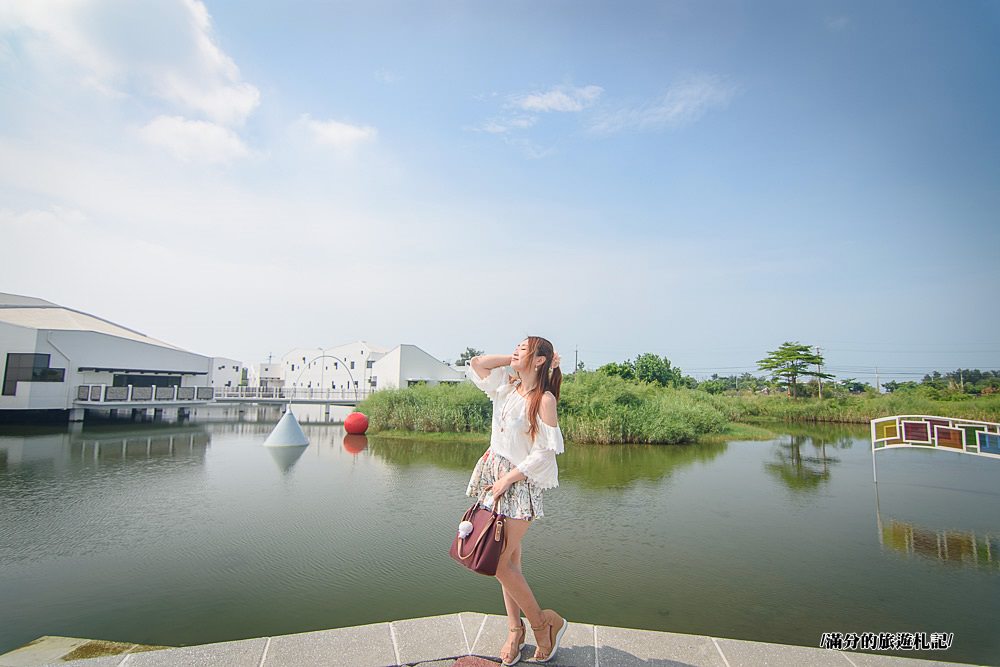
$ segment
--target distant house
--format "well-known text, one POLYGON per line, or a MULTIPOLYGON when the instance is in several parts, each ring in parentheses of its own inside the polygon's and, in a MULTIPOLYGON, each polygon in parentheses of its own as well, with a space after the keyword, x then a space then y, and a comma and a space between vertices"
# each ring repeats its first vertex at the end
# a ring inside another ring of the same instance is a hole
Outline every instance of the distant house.
POLYGON ((276 360, 255 365, 251 378, 251 385, 259 387, 305 389, 323 389, 348 394, 369 392, 380 389, 406 387, 419 383, 434 384, 445 382, 461 382, 465 377, 463 372, 439 360, 415 345, 403 344, 390 348, 374 345, 363 340, 327 348, 295 348, 276 360))
POLYGON ((219 388, 226 388, 239 387, 243 383, 244 377, 244 373, 248 370, 242 362, 232 359, 220 357, 213 357, 211 360, 209 376, 209 384, 214 387, 219 388))

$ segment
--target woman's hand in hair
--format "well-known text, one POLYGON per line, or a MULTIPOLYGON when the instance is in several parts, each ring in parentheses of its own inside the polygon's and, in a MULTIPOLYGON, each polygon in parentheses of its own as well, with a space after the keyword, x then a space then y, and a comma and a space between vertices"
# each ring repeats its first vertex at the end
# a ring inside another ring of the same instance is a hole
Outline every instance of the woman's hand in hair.
POLYGON ((489 376, 491 370, 498 367, 509 366, 511 362, 511 355, 479 355, 481 356, 472 357, 469 362, 470 365, 480 378, 484 379, 489 376))
POLYGON ((553 357, 552 361, 551 368, 554 369, 558 368, 560 364, 560 355, 553 349, 553 357))

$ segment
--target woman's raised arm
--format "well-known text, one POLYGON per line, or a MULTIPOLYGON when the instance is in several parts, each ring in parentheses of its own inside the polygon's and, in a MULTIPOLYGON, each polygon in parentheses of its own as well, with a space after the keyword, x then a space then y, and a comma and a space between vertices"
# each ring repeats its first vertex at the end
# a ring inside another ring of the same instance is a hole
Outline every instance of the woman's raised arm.
POLYGON ((495 354, 491 355, 482 355, 474 357, 470 360, 470 364, 478 376, 483 379, 489 376, 490 371, 496 368, 510 365, 511 361, 511 355, 504 355, 495 354))

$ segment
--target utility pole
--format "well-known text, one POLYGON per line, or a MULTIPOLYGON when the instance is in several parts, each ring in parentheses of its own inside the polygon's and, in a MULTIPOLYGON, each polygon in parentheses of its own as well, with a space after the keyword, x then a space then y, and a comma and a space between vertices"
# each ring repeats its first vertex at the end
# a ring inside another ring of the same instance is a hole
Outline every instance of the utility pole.
POLYGON ((875 373, 876 389, 877 393, 881 393, 880 385, 879 380, 879 373, 877 365, 875 367, 875 373))
POLYGON ((577 371, 578 367, 578 346, 579 345, 575 346, 574 357, 574 373, 577 371))
MULTIPOLYGON (((822 399, 822 378, 817 374, 818 390, 818 394, 820 399, 822 399)), ((817 365, 817 372, 821 374, 821 365, 818 358, 817 365)), ((819 359, 821 350, 819 346, 816 346, 816 354, 819 359)))

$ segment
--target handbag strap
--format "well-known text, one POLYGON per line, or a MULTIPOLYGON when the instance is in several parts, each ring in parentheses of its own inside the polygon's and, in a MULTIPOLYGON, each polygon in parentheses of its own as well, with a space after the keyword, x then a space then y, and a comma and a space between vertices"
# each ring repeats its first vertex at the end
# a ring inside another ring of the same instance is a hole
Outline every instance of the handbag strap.
MULTIPOLYGON (((458 555, 461 560, 466 560, 475 554, 484 537, 491 532, 495 532, 495 538, 498 542, 503 530, 503 517, 493 509, 495 520, 489 523, 480 533, 468 554, 462 556, 462 543, 465 540, 460 540, 458 546, 458 555)), ((496 505, 496 499, 493 504, 496 505)))

